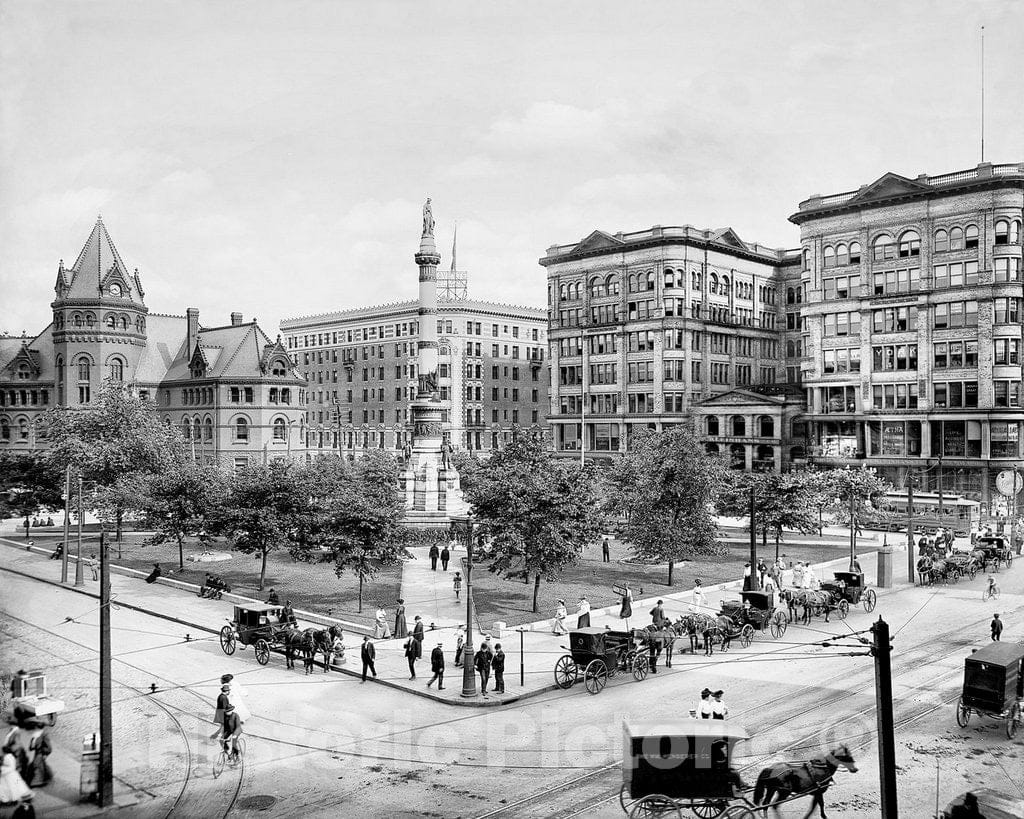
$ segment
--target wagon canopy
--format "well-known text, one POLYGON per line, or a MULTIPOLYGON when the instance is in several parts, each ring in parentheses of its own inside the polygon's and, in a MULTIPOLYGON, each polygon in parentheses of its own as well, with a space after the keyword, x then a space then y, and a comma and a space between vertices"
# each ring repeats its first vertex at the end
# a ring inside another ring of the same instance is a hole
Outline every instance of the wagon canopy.
POLYGON ((836 582, 844 582, 849 588, 860 588, 864 586, 864 577, 863 573, 857 572, 850 572, 834 572, 833 575, 836 582))
POLYGON ((767 611, 774 608, 774 592, 756 591, 742 591, 741 596, 743 601, 749 601, 752 608, 767 611))

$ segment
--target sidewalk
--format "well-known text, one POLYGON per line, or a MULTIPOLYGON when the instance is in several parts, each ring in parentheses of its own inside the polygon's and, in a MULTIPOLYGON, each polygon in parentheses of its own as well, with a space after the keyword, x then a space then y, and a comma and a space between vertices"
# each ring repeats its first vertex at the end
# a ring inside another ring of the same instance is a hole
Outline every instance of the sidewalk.
MULTIPOLYGON (((455 566, 461 565, 461 554, 454 555, 448 572, 432 571, 425 553, 406 565, 403 582, 408 623, 419 612, 427 629, 422 658, 416 665, 417 680, 410 680, 402 639, 375 640, 378 678, 374 682, 454 706, 495 706, 535 696, 554 688, 553 668, 557 659, 568 652, 568 637, 551 634, 552 621, 547 619, 498 633, 481 623, 493 643, 501 643, 506 654, 506 694, 462 698, 462 669, 454 666, 456 626, 464 620, 465 592, 457 604, 449 587, 455 566), (430 675, 429 652, 441 641, 447 664, 444 690, 425 687, 430 675), (438 627, 430 631, 431 621, 438 627)), ((128 607, 180 624, 183 640, 187 631, 215 634, 232 618, 231 602, 199 599, 191 585, 175 581, 165 584, 144 584, 141 573, 117 573, 111 575, 112 592, 118 605, 128 607)), ((692 594, 687 588, 633 601, 633 616, 628 622, 618 619, 618 605, 591 611, 591 625, 616 629, 645 626, 651 621, 648 612, 660 598, 670 619, 688 612, 692 594)), ((31 552, 15 541, 0 537, 0 568, 60 586, 60 564, 48 559, 48 552, 38 548, 31 552)), ((346 662, 333 670, 358 677, 361 670, 359 650, 361 636, 346 629, 346 662)), ((721 600, 737 598, 740 585, 738 581, 706 587, 709 605, 716 613, 721 600)), ((876 553, 859 554, 868 584, 875 585, 876 553)), ((846 569, 846 558, 815 566, 819 578, 828 577, 833 569, 846 569)), ((82 594, 98 598, 98 584, 87 575, 82 594)), ((467 646, 472 653, 485 640, 477 626, 467 646)), ((899 551, 894 555, 895 575, 903 578, 899 551)), ((301 627, 324 624, 298 614, 301 627)), ((393 627, 394 607, 388 609, 389 627, 393 627)), ((270 663, 283 664, 280 654, 273 654, 270 663)), ((574 613, 570 611, 569 626, 575 623, 574 613)), ((879 590, 880 598, 893 590, 879 590)), ((676 664, 686 662, 677 653, 676 664)), ((301 661, 295 673, 302 674, 301 661)))

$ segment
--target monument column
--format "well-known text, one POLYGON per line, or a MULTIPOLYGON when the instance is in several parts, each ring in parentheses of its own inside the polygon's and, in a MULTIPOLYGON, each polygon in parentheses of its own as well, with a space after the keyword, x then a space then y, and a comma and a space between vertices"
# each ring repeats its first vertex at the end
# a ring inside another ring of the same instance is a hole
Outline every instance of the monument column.
POLYGON ((438 390, 437 272, 440 256, 436 248, 430 198, 423 207, 423 222, 420 246, 414 257, 419 269, 419 290, 417 360, 417 395, 411 403, 413 438, 404 473, 407 506, 406 521, 414 525, 447 526, 453 514, 463 514, 465 510, 457 472, 450 462, 450 449, 446 447, 443 438, 443 407, 438 390))

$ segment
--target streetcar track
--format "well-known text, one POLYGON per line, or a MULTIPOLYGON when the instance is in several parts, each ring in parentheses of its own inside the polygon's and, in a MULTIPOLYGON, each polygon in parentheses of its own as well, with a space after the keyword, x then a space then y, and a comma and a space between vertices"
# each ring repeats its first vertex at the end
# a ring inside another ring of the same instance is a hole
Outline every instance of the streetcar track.
MULTIPOLYGON (((118 685, 133 691, 161 709, 174 724, 181 737, 185 750, 185 772, 181 788, 172 805, 164 815, 164 819, 169 819, 185 804, 187 790, 194 780, 192 775, 195 770, 191 745, 187 734, 181 722, 168 705, 149 695, 141 688, 119 680, 118 685)), ((16 620, 28 627, 37 629, 85 650, 98 654, 95 649, 45 627, 30 622, 8 612, 6 616, 11 619, 16 620)), ((233 809, 240 793, 245 771, 244 756, 239 766, 239 777, 233 794, 221 818, 225 819, 233 809)), ((63 656, 23 635, 19 638, 28 641, 37 649, 61 660, 63 656)), ((118 779, 134 791, 139 791, 155 797, 147 788, 134 785, 119 777, 118 779)), ((149 673, 142 669, 118 659, 119 662, 140 673, 149 673)), ((191 817, 204 814, 190 810, 182 816, 191 817)), ((99 676, 99 672, 91 668, 83 669, 99 676)), ((86 661, 74 664, 81 669, 86 661)), ((183 713, 199 717, 181 709, 183 713)))

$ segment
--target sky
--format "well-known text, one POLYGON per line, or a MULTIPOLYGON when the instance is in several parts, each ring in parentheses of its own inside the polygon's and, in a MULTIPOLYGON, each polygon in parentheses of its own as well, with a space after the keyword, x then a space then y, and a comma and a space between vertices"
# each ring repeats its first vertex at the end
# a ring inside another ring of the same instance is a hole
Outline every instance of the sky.
POLYGON ((151 312, 179 314, 198 306, 204 326, 228 323, 232 310, 257 319, 273 337, 281 319, 415 298, 422 201, 431 196, 442 267, 448 267, 456 221, 459 267, 468 271, 471 298, 542 307, 546 297, 545 270, 536 263, 550 245, 576 242, 596 229, 628 232, 656 225, 732 226, 742 239, 787 249, 799 245, 799 230, 786 219, 807 196, 855 189, 890 171, 913 177, 974 167, 980 160, 980 28, 985 25, 985 159, 995 163, 1024 162, 1024 76, 1017 58, 1024 38, 1024 5, 1016 0, 966 1, 623 2, 431 0, 231 1, 0 0, 0 332, 37 334, 48 324, 57 262, 72 264, 100 213, 127 267, 139 268, 151 312))

